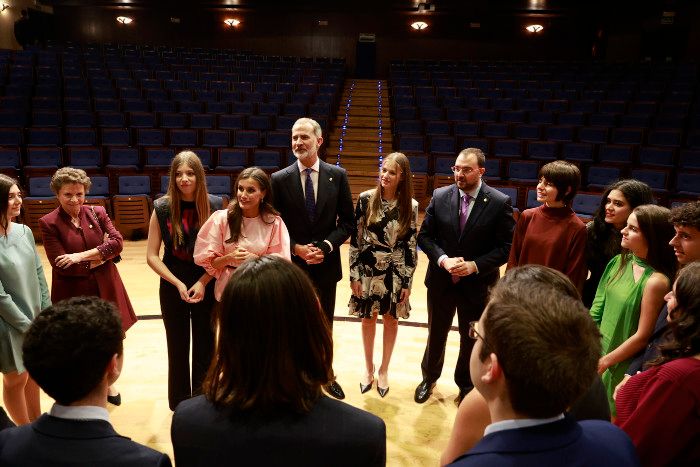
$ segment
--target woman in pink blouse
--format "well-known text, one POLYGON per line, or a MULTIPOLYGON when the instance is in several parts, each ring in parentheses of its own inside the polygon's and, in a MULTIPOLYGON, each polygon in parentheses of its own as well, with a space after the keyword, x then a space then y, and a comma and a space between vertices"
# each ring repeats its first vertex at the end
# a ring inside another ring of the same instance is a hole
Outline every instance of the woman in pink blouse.
POLYGON ((216 279, 215 298, 220 301, 224 289, 235 268, 248 259, 270 254, 274 254, 291 261, 289 233, 284 223, 272 205, 272 192, 270 178, 262 169, 251 167, 241 172, 236 181, 236 202, 231 202, 227 209, 217 211, 211 215, 201 228, 198 234, 194 252, 194 261, 216 279))

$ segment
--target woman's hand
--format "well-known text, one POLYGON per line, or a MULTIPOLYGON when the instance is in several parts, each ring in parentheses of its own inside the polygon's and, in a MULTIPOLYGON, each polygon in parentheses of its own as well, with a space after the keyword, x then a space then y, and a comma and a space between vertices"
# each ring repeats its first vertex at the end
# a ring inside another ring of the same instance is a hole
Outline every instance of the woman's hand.
POLYGON ((350 282, 352 295, 358 298, 362 298, 362 286, 360 281, 352 281, 350 282))
POLYGON ((231 253, 233 255, 234 263, 238 265, 247 260, 247 259, 256 258, 259 256, 250 252, 243 247, 238 246, 235 251, 231 253))
POLYGON ((176 284, 176 287, 180 296, 183 301, 188 302, 190 301, 189 291, 188 290, 186 284, 180 281, 176 284))
POLYGON ((188 303, 196 303, 200 302, 203 298, 205 293, 205 286, 200 281, 196 281, 190 289, 186 292, 188 296, 188 303))
POLYGON ((620 390, 627 382, 631 376, 632 375, 625 374, 623 378, 619 384, 615 387, 613 394, 613 400, 616 400, 617 398, 618 393, 620 390))
POLYGON ((399 300, 399 304, 403 304, 407 302, 411 292, 410 289, 402 288, 401 291, 399 300))
POLYGON ((55 265, 60 268, 64 269, 79 263, 83 261, 83 252, 77 253, 64 254, 56 257, 55 261, 55 265))
POLYGON ((610 365, 608 362, 607 355, 605 355, 599 359, 598 366, 598 374, 601 375, 608 369, 610 365))

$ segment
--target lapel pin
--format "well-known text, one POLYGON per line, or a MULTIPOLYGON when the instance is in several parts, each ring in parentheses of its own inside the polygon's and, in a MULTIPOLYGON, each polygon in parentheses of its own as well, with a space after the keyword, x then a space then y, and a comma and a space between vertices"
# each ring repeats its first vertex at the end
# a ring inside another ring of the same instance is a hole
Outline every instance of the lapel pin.
POLYGON ((485 202, 489 201, 487 200, 489 199, 485 197, 483 200, 485 202))
POLYGON ((93 227, 93 225, 91 224, 89 224, 89 228, 92 229, 93 227))
POLYGON ((332 181, 334 179, 331 177, 330 176, 329 181, 332 181))

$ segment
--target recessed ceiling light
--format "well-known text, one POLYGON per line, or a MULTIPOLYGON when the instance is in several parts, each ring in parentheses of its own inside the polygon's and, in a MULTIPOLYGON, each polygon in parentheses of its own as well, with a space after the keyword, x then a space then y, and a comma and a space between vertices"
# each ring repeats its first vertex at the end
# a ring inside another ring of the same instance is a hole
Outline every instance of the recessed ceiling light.
POLYGON ((129 24, 133 22, 133 18, 124 16, 120 16, 116 18, 117 22, 118 22, 122 24, 129 24))
POLYGON ((525 27, 525 29, 529 32, 534 33, 538 33, 542 31, 544 29, 542 25, 536 24, 532 24, 525 27))
POLYGON ((422 30, 427 29, 428 25, 428 24, 422 21, 418 21, 411 24, 411 27, 416 30, 422 30))
POLYGON ((230 27, 236 27, 241 23, 240 20, 233 18, 228 18, 224 20, 224 23, 230 27))

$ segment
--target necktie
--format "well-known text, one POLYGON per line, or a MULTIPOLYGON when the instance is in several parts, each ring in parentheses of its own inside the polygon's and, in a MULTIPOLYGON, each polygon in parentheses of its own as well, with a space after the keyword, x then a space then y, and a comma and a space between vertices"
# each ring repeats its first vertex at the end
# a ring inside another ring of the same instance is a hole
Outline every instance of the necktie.
POLYGON ((316 203, 314 193, 313 183, 311 177, 312 168, 307 168, 303 171, 306 173, 305 190, 305 206, 310 220, 312 223, 315 219, 316 211, 316 203))
POLYGON ((460 214, 460 235, 463 231, 467 220, 469 202, 471 198, 470 194, 466 194, 461 197, 460 214))

